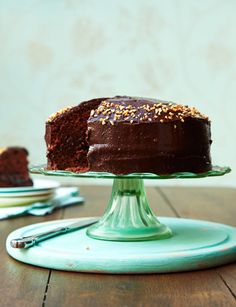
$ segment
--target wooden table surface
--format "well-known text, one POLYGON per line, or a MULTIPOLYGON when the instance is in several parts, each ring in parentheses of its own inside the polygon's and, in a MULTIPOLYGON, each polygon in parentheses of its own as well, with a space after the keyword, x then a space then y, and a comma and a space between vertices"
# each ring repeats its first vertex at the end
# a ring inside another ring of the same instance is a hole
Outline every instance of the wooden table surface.
MULTIPOLYGON (((22 217, 10 220, 0 221, 0 306, 24 307, 39 306, 84 306, 105 306, 178 306, 182 307, 187 306, 236 306, 236 263, 212 269, 183 273, 139 275, 109 275, 66 272, 40 268, 21 263, 13 259, 6 253, 5 246, 6 237, 12 230, 29 224, 57 219, 102 215, 106 206, 110 193, 111 187, 81 186, 81 195, 86 196, 86 204, 60 210, 49 216, 43 217, 22 217)), ((224 188, 153 188, 147 188, 147 194, 152 208, 158 216, 172 216, 210 220, 236 226, 236 189, 224 188)))

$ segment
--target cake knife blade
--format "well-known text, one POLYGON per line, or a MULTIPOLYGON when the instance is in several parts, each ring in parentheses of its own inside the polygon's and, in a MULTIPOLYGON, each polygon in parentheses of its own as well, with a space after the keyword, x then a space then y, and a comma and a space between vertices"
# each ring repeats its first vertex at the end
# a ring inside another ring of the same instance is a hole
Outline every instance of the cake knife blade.
POLYGON ((87 226, 89 226, 97 222, 99 218, 91 218, 73 223, 62 227, 58 227, 51 230, 36 234, 24 237, 13 239, 10 242, 11 247, 16 248, 23 249, 31 247, 40 242, 51 238, 60 235, 77 230, 81 229, 87 226))

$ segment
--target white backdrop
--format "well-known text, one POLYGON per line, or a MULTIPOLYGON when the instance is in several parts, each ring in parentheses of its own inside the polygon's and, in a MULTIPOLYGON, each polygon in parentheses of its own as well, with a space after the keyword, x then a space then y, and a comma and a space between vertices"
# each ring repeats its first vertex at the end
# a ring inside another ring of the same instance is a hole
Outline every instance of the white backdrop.
MULTIPOLYGON (((75 104, 82 100, 100 96, 127 95, 154 97, 175 101, 185 104, 194 105, 211 118, 213 139, 212 154, 214 164, 229 165, 236 170, 236 146, 235 142, 236 126, 236 92, 235 88, 236 74, 236 1, 232 0, 221 1, 217 0, 96 0, 70 0, 48 1, 30 0, 14 1, 0 1, 0 146, 15 145, 25 145, 30 151, 31 163, 45 162, 44 124, 48 115, 65 106, 75 104)), ((212 180, 204 180, 204 184, 236 185, 236 172, 233 171, 230 175, 212 180)), ((203 184, 203 181, 187 181, 191 184, 203 184)), ((187 180, 177 183, 185 184, 187 180)))

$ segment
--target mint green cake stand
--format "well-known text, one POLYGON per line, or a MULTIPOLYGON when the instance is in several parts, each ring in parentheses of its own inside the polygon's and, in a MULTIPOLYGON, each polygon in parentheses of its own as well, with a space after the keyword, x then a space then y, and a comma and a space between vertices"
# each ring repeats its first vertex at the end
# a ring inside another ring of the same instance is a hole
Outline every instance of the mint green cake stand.
POLYGON ((11 239, 45 231, 51 228, 69 224, 75 220, 60 220, 32 225, 18 229, 11 233, 7 240, 7 251, 14 258, 25 263, 48 268, 84 272, 117 273, 158 273, 179 271, 194 270, 216 266, 231 262, 236 260, 236 229, 226 225, 197 220, 177 218, 157 218, 150 208, 145 193, 143 179, 199 178, 203 177, 224 175, 231 170, 227 167, 215 167, 210 171, 202 174, 186 173, 177 173, 166 176, 162 176, 154 174, 131 174, 123 176, 117 176, 107 173, 96 173, 90 172, 81 174, 63 171, 49 171, 42 166, 32 167, 31 172, 55 176, 61 176, 99 178, 110 178, 114 179, 111 197, 104 216, 100 218, 99 222, 87 228, 52 238, 26 250, 13 249, 9 243, 11 239))

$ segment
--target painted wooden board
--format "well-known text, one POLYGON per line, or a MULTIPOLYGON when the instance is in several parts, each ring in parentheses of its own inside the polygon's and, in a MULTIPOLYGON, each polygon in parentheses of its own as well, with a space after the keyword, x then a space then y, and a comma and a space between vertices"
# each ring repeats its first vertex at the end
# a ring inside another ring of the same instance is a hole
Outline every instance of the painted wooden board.
POLYGON ((96 240, 89 238, 86 234, 86 229, 73 232, 44 241, 34 247, 25 250, 15 249, 11 247, 9 243, 11 239, 29 235, 45 231, 60 226, 64 226, 78 220, 78 219, 59 220, 30 225, 13 231, 7 238, 6 247, 9 255, 18 260, 29 264, 53 269, 84 272, 109 273, 159 273, 195 270, 212 267, 236 261, 236 228, 221 224, 204 221, 187 219, 162 217, 158 219, 163 223, 170 227, 174 234, 172 238, 162 240, 138 242, 117 242, 96 240))

